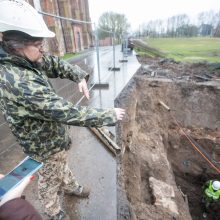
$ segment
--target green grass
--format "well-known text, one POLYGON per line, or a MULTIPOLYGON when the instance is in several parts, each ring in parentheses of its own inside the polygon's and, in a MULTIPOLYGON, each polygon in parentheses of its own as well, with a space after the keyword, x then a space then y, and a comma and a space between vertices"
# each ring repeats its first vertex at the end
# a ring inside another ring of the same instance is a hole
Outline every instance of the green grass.
POLYGON ((78 55, 78 53, 69 53, 65 54, 65 55, 60 58, 64 60, 65 60, 73 57, 78 55))
POLYGON ((158 49, 165 53, 168 58, 172 58, 178 61, 196 62, 200 61, 215 62, 220 62, 220 38, 203 38, 200 37, 196 38, 152 38, 144 40, 149 44, 149 45, 158 49))

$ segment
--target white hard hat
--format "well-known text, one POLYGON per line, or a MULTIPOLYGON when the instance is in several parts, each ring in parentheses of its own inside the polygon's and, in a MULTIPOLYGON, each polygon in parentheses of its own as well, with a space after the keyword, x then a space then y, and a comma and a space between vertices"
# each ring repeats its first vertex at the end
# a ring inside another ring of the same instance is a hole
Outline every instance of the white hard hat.
POLYGON ((31 36, 36 37, 40 37, 44 38, 54 37, 56 33, 54 33, 48 29, 42 17, 33 7, 23 0, 0 0, 0 32, 8 31, 12 30, 19 31, 23 32, 31 36))
POLYGON ((220 188, 220 181, 213 181, 212 186, 213 189, 215 190, 219 190, 220 188))

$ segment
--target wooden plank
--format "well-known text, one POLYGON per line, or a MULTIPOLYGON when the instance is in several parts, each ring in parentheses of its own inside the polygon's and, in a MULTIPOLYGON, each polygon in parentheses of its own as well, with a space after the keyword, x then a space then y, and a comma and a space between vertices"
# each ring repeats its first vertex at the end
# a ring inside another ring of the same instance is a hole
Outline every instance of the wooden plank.
POLYGON ((121 150, 121 149, 109 136, 104 129, 100 128, 90 127, 90 130, 102 141, 105 145, 114 155, 118 154, 121 150))

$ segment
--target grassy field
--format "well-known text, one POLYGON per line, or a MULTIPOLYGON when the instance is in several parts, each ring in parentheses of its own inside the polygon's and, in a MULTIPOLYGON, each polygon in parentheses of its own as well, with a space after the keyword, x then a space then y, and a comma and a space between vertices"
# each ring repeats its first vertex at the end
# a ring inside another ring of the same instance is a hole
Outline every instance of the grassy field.
POLYGON ((149 45, 158 49, 165 53, 167 57, 172 58, 179 61, 195 62, 200 61, 216 62, 220 62, 220 38, 203 38, 199 37, 197 38, 150 38, 145 40, 149 45))

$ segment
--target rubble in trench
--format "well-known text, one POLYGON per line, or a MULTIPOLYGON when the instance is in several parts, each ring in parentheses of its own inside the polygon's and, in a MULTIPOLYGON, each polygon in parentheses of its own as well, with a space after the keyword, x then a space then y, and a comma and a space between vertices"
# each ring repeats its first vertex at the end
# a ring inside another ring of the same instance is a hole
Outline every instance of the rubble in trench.
MULTIPOLYGON (((217 64, 209 65, 205 63, 192 64, 180 63, 167 59, 138 59, 143 64, 114 103, 118 106, 125 108, 127 112, 126 118, 118 127, 119 135, 118 140, 123 149, 121 154, 118 158, 118 219, 158 220, 162 219, 167 220, 202 220, 201 194, 202 185, 208 180, 213 179, 220 179, 219 173, 211 166, 193 146, 189 141, 184 134, 188 136, 200 146, 209 157, 211 161, 215 166, 220 168, 220 91, 220 69, 215 69, 217 64), (171 110, 169 111, 159 103, 161 101, 166 104, 171 110)), ((206 219, 220 219, 220 201, 212 206, 206 219)))

